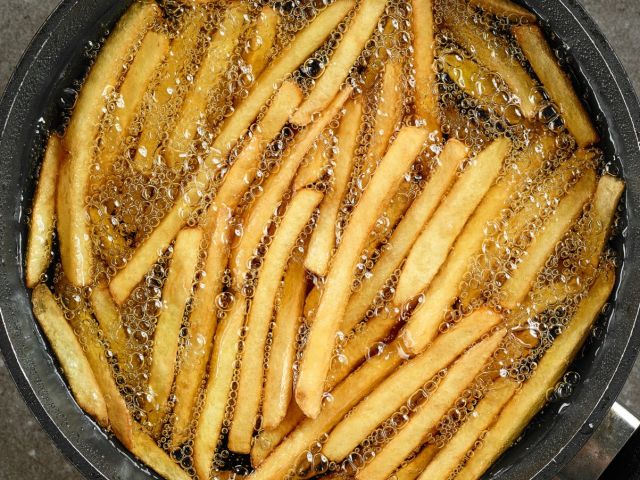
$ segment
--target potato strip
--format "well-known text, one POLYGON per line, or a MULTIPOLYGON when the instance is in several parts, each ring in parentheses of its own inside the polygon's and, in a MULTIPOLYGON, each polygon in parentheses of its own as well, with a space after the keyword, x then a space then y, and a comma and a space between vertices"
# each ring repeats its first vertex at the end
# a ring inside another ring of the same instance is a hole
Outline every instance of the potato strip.
POLYGON ((244 62, 251 67, 252 76, 256 79, 265 69, 270 59, 276 38, 279 20, 279 15, 272 7, 264 6, 255 22, 253 34, 250 38, 243 54, 244 62))
POLYGON ((395 480, 415 480, 421 474, 437 453, 438 449, 436 445, 429 444, 425 447, 414 457, 410 460, 402 467, 395 472, 391 478, 395 480))
POLYGON ((536 22, 536 16, 528 10, 516 4, 510 0, 470 0, 471 3, 492 14, 498 16, 511 18, 526 22, 536 22))
POLYGON ((433 4, 432 0, 411 0, 412 18, 413 45, 415 77, 415 103, 417 116, 426 121, 429 125, 433 125, 438 116, 438 105, 436 79, 436 71, 434 67, 434 33, 433 4))

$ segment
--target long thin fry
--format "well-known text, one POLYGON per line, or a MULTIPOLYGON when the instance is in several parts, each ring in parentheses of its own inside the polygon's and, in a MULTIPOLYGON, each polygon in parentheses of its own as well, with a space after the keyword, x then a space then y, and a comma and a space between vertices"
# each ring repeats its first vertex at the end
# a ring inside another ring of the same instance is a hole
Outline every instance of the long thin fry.
POLYGON ((100 284, 92 288, 90 300, 92 309, 102 331, 111 348, 118 358, 121 368, 126 364, 127 356, 127 348, 128 340, 123 322, 117 307, 113 301, 106 285, 100 284))
POLYGON ((148 393, 148 411, 153 430, 157 435, 162 427, 161 422, 167 411, 167 404, 174 378, 175 366, 179 343, 180 329, 182 325, 186 305, 192 293, 194 278, 198 261, 201 240, 203 233, 200 228, 182 230, 176 239, 168 275, 162 290, 162 301, 163 305, 158 319, 154 337, 153 357, 149 372, 148 393))
POLYGON ((338 145, 339 151, 335 161, 334 174, 334 181, 332 190, 327 194, 320 207, 320 213, 315 230, 310 240, 305 261, 305 267, 312 272, 320 276, 326 275, 329 266, 329 262, 336 243, 336 235, 335 226, 337 221, 338 213, 344 197, 355 161, 358 135, 362 114, 362 104, 358 101, 353 101, 347 105, 346 110, 338 131, 339 144, 338 145))
POLYGON ((245 350, 240 368, 238 391, 239 400, 234 411, 234 419, 229 434, 229 448, 234 452, 249 453, 251 449, 251 440, 259 411, 264 370, 263 352, 272 317, 276 295, 288 260, 297 239, 310 219, 313 212, 323 198, 323 194, 313 190, 301 190, 292 199, 264 258, 255 293, 252 301, 247 324, 248 331, 245 343, 245 350))
POLYGON ((511 147, 511 143, 506 137, 493 142, 477 156, 473 164, 469 165, 455 183, 414 244, 408 256, 406 265, 401 274, 396 290, 394 301, 397 305, 402 305, 426 288, 430 283, 448 256, 451 247, 462 230, 465 224, 494 182, 511 147))
POLYGON ((471 0, 469 1, 487 12, 491 13, 497 16, 508 17, 521 21, 530 22, 536 22, 536 17, 533 13, 509 0, 471 0))
POLYGON ((346 331, 351 330, 365 315, 378 293, 409 252, 424 226, 436 209, 455 178, 456 170, 468 152, 465 145, 457 140, 453 139, 448 141, 440 156, 439 164, 429 179, 422 192, 415 200, 404 218, 399 224, 388 242, 390 248, 385 249, 376 263, 370 275, 363 279, 361 287, 350 299, 343 320, 342 329, 346 331))
POLYGON ((473 480, 481 477, 482 473, 513 443, 533 417, 547 401, 547 392, 554 387, 583 344, 594 322, 600 314, 614 287, 615 275, 611 269, 606 269, 597 278, 594 284, 580 303, 577 311, 564 332, 560 335, 538 363, 533 375, 514 396, 501 412, 496 422, 489 431, 483 441, 483 448, 477 449, 456 478, 460 480, 473 480))
POLYGON ((366 243, 367 237, 383 207, 383 201, 396 190, 404 174, 415 159, 427 137, 427 130, 414 127, 404 127, 400 132, 377 169, 371 181, 357 205, 346 228, 326 279, 320 301, 301 360, 298 381, 296 387, 296 401, 306 415, 313 418, 317 417, 320 410, 324 382, 328 371, 336 333, 347 305, 355 267, 360 254, 366 243))
POLYGON ((166 453, 156 443, 156 442, 139 427, 135 427, 133 431, 133 443, 130 449, 132 453, 147 465, 155 470, 159 475, 168 480, 189 480, 191 477, 166 453))
POLYGON ((306 273, 302 264, 295 259, 290 262, 284 281, 280 307, 277 313, 273 330, 273 339, 266 374, 263 398, 262 416, 264 428, 269 429, 277 427, 283 420, 287 412, 293 392, 293 367, 296 351, 296 339, 302 315, 306 291, 306 273))
POLYGON ((308 162, 300 167, 293 182, 293 189, 297 191, 314 183, 321 178, 328 167, 329 163, 325 155, 326 150, 322 136, 316 140, 315 150, 311 154, 308 162))
POLYGON ((67 321, 61 308, 47 286, 40 284, 35 287, 32 293, 33 312, 45 334, 61 366, 72 393, 78 404, 85 412, 94 418, 102 425, 108 425, 108 417, 106 403, 95 376, 79 342, 67 321))
POLYGON ((134 3, 120 20, 102 48, 81 90, 63 141, 66 150, 68 154, 61 163, 57 194, 57 211, 66 213, 58 218, 57 226, 61 258, 65 274, 74 285, 85 286, 92 281, 94 260, 85 203, 91 176, 90 172, 94 159, 93 146, 96 142, 106 103, 105 92, 116 86, 132 46, 143 36, 149 26, 157 17, 160 9, 153 3, 134 3))
POLYGON ((489 338, 465 352, 452 366, 447 369, 447 373, 435 391, 409 420, 407 424, 376 455, 373 460, 356 474, 356 479, 379 480, 385 480, 412 451, 421 445, 426 434, 436 426, 441 417, 445 415, 462 392, 484 368, 486 362, 493 353, 505 335, 505 331, 498 331, 489 338))
POLYGON ((243 58, 246 64, 251 67, 251 73, 254 78, 258 78, 265 68, 270 58, 275 41, 279 22, 279 14, 272 8, 266 5, 262 9, 255 23, 254 33, 249 40, 244 53, 243 58))
MULTIPOLYGON (((407 399, 440 370, 446 367, 468 345, 461 345, 450 351, 442 351, 441 344, 446 343, 446 336, 438 338, 426 352, 412 359, 390 376, 353 410, 350 415, 335 427, 323 449, 324 454, 331 460, 340 460, 348 455, 369 433, 401 407, 407 399)), ((463 338, 478 338, 492 329, 501 321, 501 316, 485 308, 475 312, 460 325, 458 334, 463 338)), ((501 335, 496 342, 500 342, 501 335)))
POLYGON ((413 458, 409 462, 394 473, 390 478, 390 480, 415 480, 424 470, 438 452, 438 448, 434 445, 430 444, 425 447, 413 458))
POLYGON ((295 401, 291 401, 285 417, 276 428, 263 430, 255 439, 251 452, 251 462, 254 468, 259 466, 267 457, 280 443, 305 417, 302 411, 300 410, 295 401))
POLYGON ((246 313, 246 299, 239 294, 235 294, 234 303, 224 319, 219 323, 216 333, 214 347, 209 368, 209 374, 203 403, 193 442, 193 454, 194 466, 199 478, 208 478, 217 445, 220 439, 220 434, 233 378, 241 333, 246 313))
POLYGON ((53 133, 49 138, 42 165, 33 201, 26 258, 26 284, 28 288, 34 288, 41 280, 50 264, 52 256, 51 251, 56 214, 56 191, 59 166, 63 156, 61 138, 53 133))
POLYGON ((439 58, 442 64, 443 70, 460 89, 480 102, 483 106, 487 105, 496 104, 503 106, 507 106, 507 100, 503 94, 501 94, 491 74, 483 71, 482 67, 473 60, 465 57, 457 53, 450 53, 439 58))
POLYGON ((321 132, 340 111, 344 103, 350 95, 352 89, 345 89, 334 100, 331 106, 313 123, 301 133, 282 162, 278 172, 268 178, 264 186, 263 192, 250 209, 245 218, 243 235, 232 253, 232 267, 237 286, 241 285, 248 269, 249 262, 263 234, 264 229, 270 220, 278 204, 289 187, 294 176, 305 155, 321 132))
POLYGON ((300 108, 292 117, 292 122, 299 125, 307 125, 312 119, 314 113, 323 111, 330 103, 339 91, 341 86, 375 28, 387 4, 387 0, 363 0, 342 39, 325 68, 321 78, 317 81, 312 91, 300 108))
POLYGON ((438 117, 438 105, 436 79, 436 72, 434 66, 434 35, 433 4, 432 0, 412 0, 412 23, 415 78, 415 104, 418 117, 427 121, 429 125, 433 125, 434 119, 438 117))
POLYGON ((615 220, 616 212, 617 207, 625 187, 624 181, 605 173, 599 180, 594 197, 592 211, 593 219, 592 228, 588 229, 587 250, 591 255, 587 257, 593 269, 598 267, 601 255, 605 245, 611 233, 611 229, 615 220))
POLYGON ((578 145, 583 148, 587 147, 598 142, 599 138, 588 114, 573 88, 571 81, 561 68, 555 55, 547 43, 540 28, 535 25, 525 25, 512 28, 514 35, 533 69, 552 99, 558 107, 569 131, 576 139, 578 145))
POLYGON ((595 173, 589 169, 567 195, 563 198, 551 217, 545 222, 544 229, 532 241, 519 264, 503 286, 502 291, 503 298, 502 302, 505 307, 511 309, 522 302, 535 278, 559 242, 583 210, 584 205, 591 197, 595 189, 596 184, 595 173))
POLYGON ((129 243, 121 233, 117 229, 113 222, 114 218, 109 212, 106 207, 103 205, 99 207, 90 206, 88 210, 89 216, 91 220, 91 226, 95 234, 98 238, 97 253, 106 263, 110 263, 118 256, 123 254, 129 250, 129 243))

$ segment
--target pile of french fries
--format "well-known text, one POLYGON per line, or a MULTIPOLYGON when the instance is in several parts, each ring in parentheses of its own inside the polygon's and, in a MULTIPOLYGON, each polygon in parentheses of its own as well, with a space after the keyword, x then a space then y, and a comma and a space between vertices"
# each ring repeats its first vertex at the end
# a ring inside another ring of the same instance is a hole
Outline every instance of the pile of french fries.
POLYGON ((26 262, 26 285, 32 289, 33 311, 56 356, 78 405, 135 455, 165 478, 247 478, 478 479, 521 433, 561 379, 611 294, 616 276, 607 244, 614 230, 624 182, 601 171, 598 133, 531 13, 507 0, 338 0, 321 8, 272 4, 184 2, 179 18, 169 18, 155 2, 134 2, 108 37, 84 82, 64 135, 50 135, 33 204, 26 262), (162 178, 179 178, 178 188, 164 186, 166 207, 155 223, 139 215, 117 213, 148 201, 127 188, 123 173, 162 190, 162 178), (511 111, 504 123, 521 129, 478 127, 457 138, 455 124, 469 118, 493 118, 496 106, 511 111), (89 199, 113 189, 119 179, 125 184, 110 204, 99 205, 89 199), (509 38, 487 28, 486 19, 510 26, 509 38), (245 75, 242 89, 229 80, 237 70, 245 75), (307 17, 295 33, 285 23, 307 17))

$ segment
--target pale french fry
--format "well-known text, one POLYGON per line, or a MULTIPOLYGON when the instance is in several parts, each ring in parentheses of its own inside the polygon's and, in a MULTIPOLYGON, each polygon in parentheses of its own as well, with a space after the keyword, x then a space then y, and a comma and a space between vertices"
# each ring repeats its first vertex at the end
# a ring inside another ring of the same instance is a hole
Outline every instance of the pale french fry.
POLYGON ((595 172, 588 170, 566 196, 562 200, 552 215, 545 223, 542 231, 532 240, 519 264, 504 284, 501 293, 503 298, 501 302, 507 309, 512 309, 522 302, 529 290, 531 285, 558 243, 583 211, 584 204, 592 197, 596 185, 595 172))
POLYGON ((63 140, 64 147, 68 154, 61 163, 57 192, 57 211, 66 213, 58 218, 57 226, 61 259, 65 273, 71 282, 77 286, 85 286, 92 281, 94 261, 85 201, 91 179, 91 169, 94 159, 94 149, 106 103, 104 92, 117 83, 131 50, 131 46, 146 33, 149 26, 158 16, 159 10, 155 3, 134 3, 120 20, 102 48, 85 81, 79 95, 68 127, 63 140))
POLYGON ((198 129, 207 127, 206 114, 211 92, 216 91, 224 80, 224 76, 233 58, 233 53, 248 25, 246 21, 247 7, 240 5, 232 5, 225 11, 224 19, 211 40, 211 44, 199 68, 193 85, 185 97, 182 107, 175 125, 171 131, 164 157, 170 167, 178 167, 187 154, 190 147, 197 137, 198 129))
POLYGON ((340 111, 351 93, 351 89, 344 89, 334 100, 331 106, 313 123, 301 133, 282 162, 278 172, 268 178, 264 186, 262 194, 254 203, 246 215, 244 223, 243 234, 232 254, 231 264, 237 287, 241 286, 249 266, 249 262, 262 237, 264 229, 269 222, 278 204, 289 187, 294 176, 305 155, 322 131, 340 111))
POLYGON ((485 11, 497 16, 514 18, 522 22, 530 22, 532 23, 536 21, 536 17, 533 13, 509 0, 470 0, 470 2, 479 7, 485 11))
POLYGON ((295 259, 290 262, 284 281, 280 307, 277 313, 273 330, 273 339, 266 374, 263 398, 262 415, 264 428, 269 429, 276 428, 286 416, 293 390, 293 367, 296 351, 296 339, 303 311, 306 291, 306 273, 301 262, 295 259))
POLYGON ((419 477, 419 480, 447 480, 449 476, 463 460, 468 451, 471 450, 480 434, 489 428, 505 405, 512 397, 516 391, 517 385, 514 381, 506 379, 498 379, 490 388, 488 392, 480 401, 464 423, 452 438, 437 454, 419 477))
MULTIPOLYGON (((335 427, 323 449, 323 453, 331 460, 342 460, 373 430, 402 406, 409 397, 418 390, 440 370, 447 367, 468 345, 490 331, 501 321, 501 316, 488 309, 482 309, 475 312, 458 327, 457 335, 464 339, 471 338, 470 342, 445 352, 440 346, 447 342, 446 336, 438 337, 430 348, 423 353, 408 362, 386 379, 353 410, 350 415, 335 427)), ((492 353, 504 335, 502 332, 488 348, 492 353)), ((400 464, 418 444, 409 449, 404 457, 397 457, 400 464)))
POLYGON ((581 101, 574 90, 570 79, 561 68, 555 55, 547 43, 540 28, 535 25, 526 25, 513 27, 512 31, 515 37, 536 74, 554 102, 558 107, 569 131, 575 138, 578 145, 583 148, 587 147, 598 142, 599 137, 581 101))
POLYGON ((484 368, 487 361, 503 339, 505 332, 499 331, 467 351, 451 366, 447 369, 447 373, 433 394, 420 406, 415 414, 411 416, 408 422, 376 455, 373 460, 356 474, 356 479, 379 480, 385 480, 413 450, 421 445, 426 434, 436 426, 441 417, 447 413, 462 392, 484 368))
POLYGON ((159 434, 164 416, 167 414, 168 400, 173 383, 179 343, 180 329, 182 325, 186 306, 192 294, 194 278, 198 264, 199 254, 203 231, 198 228, 185 228, 177 236, 167 277, 162 290, 162 308, 159 315, 154 335, 153 355, 149 373, 147 406, 149 419, 155 434, 159 434))
POLYGON ((590 331, 593 323, 601 313, 603 306, 607 301, 614 287, 615 275, 612 269, 606 269, 597 278, 594 284, 582 300, 574 316, 562 334, 556 338, 553 344, 538 363, 533 375, 513 397, 501 412, 497 420, 483 440, 483 447, 476 450, 456 479, 463 480, 474 480, 481 477, 484 471, 513 443, 533 417, 547 401, 547 394, 556 384, 581 347, 590 331))
POLYGON ((292 122, 298 125, 307 125, 312 119, 313 114, 324 110, 338 93, 348 74, 375 28, 387 4, 387 0, 363 0, 353 18, 350 22, 347 31, 331 57, 320 79, 316 81, 314 88, 298 110, 292 117, 292 122))
POLYGON ((90 303, 95 316, 102 331, 111 348, 118 358, 121 368, 125 368, 127 358, 128 340, 123 322, 117 307, 111 297, 107 286, 101 283, 94 287, 91 292, 90 303))
POLYGON ((58 178, 58 170, 64 154, 62 149, 61 138, 56 134, 51 134, 49 139, 40 171, 37 185, 33 200, 26 257, 26 269, 25 280, 28 288, 34 288, 41 280, 48 268, 52 258, 51 250, 56 216, 56 189, 58 178))
POLYGON ((467 51, 474 54, 478 62, 501 76, 514 95, 519 98, 521 111, 527 119, 534 119, 539 109, 540 99, 536 91, 536 84, 523 67, 513 58, 508 53, 506 47, 496 36, 489 32, 480 32, 463 22, 450 21, 447 26, 452 30, 455 40, 467 51))
POLYGON ((223 320, 218 325, 215 337, 214 347, 209 367, 209 374, 203 403, 196 429, 193 445, 193 456, 194 466, 199 478, 208 478, 211 468, 216 448, 219 441, 234 372, 240 337, 246 313, 246 299, 241 295, 236 293, 233 304, 223 320))
POLYGON ((272 7, 264 6, 255 22, 254 32, 248 42, 246 49, 243 53, 243 58, 246 64, 251 67, 251 73, 255 80, 262 73, 270 59, 272 49, 275 42, 279 20, 279 15, 272 7))
POLYGON ((124 147, 123 142, 129 134, 130 127, 134 120, 139 114, 147 93, 157 72, 169 52, 169 40, 166 34, 149 31, 145 36, 119 90, 115 109, 113 113, 113 123, 103 133, 103 149, 98 155, 97 163, 100 170, 100 178, 104 179, 110 172, 113 164, 122 152, 124 147))
POLYGON ((542 165, 549 153, 542 142, 532 142, 530 146, 516 157, 514 165, 510 168, 497 184, 492 187, 465 226, 455 244, 451 253, 425 293, 425 301, 413 314, 400 334, 408 351, 415 354, 421 352, 429 343, 437 333, 444 316, 460 292, 460 285, 469 266, 469 259, 480 253, 485 239, 485 228, 490 221, 497 219, 513 193, 534 175, 542 165))
POLYGON ((424 470, 438 452, 438 448, 434 445, 427 445, 412 459, 405 465, 396 471, 390 478, 390 480, 415 480, 424 470))
POLYGON ((163 450, 159 447, 155 441, 140 428, 136 426, 133 430, 133 443, 130 449, 132 453, 144 463, 155 470, 157 473, 168 480, 189 480, 191 477, 163 450))
POLYGON ((387 239, 394 230, 413 202, 413 195, 410 189, 415 188, 412 182, 407 181, 405 179, 396 193, 392 198, 385 208, 384 211, 377 221, 375 228, 371 233, 369 242, 366 248, 368 252, 373 252, 383 241, 387 239))
POLYGON ((371 181, 359 201, 344 232, 325 282, 319 305, 302 356, 295 394, 298 404, 307 416, 314 418, 318 416, 321 405, 323 386, 330 365, 331 353, 334 346, 335 335, 338 330, 347 305, 355 268, 360 254, 366 243, 368 235, 383 208, 384 199, 395 192, 405 173, 420 152, 427 137, 427 130, 415 127, 403 127, 377 169, 371 181))
POLYGON ((453 139, 447 142, 440 156, 440 163, 430 177, 422 192, 414 201, 404 219, 400 222, 389 241, 390 248, 384 250, 374 267, 371 275, 364 278, 360 289, 353 294, 349 301, 343 320, 342 327, 343 331, 349 331, 362 319, 387 280, 399 266, 410 250, 421 231, 436 209, 455 178, 456 171, 468 152, 465 145, 457 140, 453 139))
POLYGON ((305 417, 302 411, 300 410, 295 401, 291 401, 285 417, 277 427, 263 430, 256 438, 252 447, 251 454, 251 462, 254 467, 258 467, 279 444, 305 417))
POLYGON ((619 202, 625 187, 624 181, 605 173, 599 180, 594 197, 592 213, 594 222, 587 232, 587 246, 586 251, 592 253, 587 258, 592 268, 597 268, 599 264, 601 254, 610 235, 612 226, 615 219, 616 211, 619 202))
POLYGON ((67 321, 61 308, 47 286, 40 284, 33 289, 32 294, 33 312, 45 334, 63 370, 71 391, 79 406, 102 425, 108 425, 108 415, 105 400, 90 364, 85 355, 81 345, 75 335, 72 328, 67 321))
POLYGON ((412 23, 415 78, 415 100, 416 114, 430 125, 434 125, 434 122, 438 115, 438 105, 436 81, 436 74, 434 66, 434 35, 433 4, 432 0, 412 0, 412 23))
POLYGON ((479 154, 456 181, 415 242, 408 256, 407 261, 398 282, 394 299, 395 305, 402 305, 428 287, 449 254, 451 248, 464 226, 496 179, 504 161, 512 146, 510 139, 503 138, 495 141, 479 154))
POLYGON ((313 190, 301 190, 292 199, 264 258, 248 317, 247 324, 248 331, 244 351, 250 353, 243 356, 240 368, 238 388, 238 400, 234 413, 234 417, 229 434, 229 448, 234 452, 249 453, 251 449, 251 441, 260 405, 264 367, 263 356, 259 354, 264 351, 267 336, 271 322, 276 295, 281 282, 282 276, 296 241, 323 197, 323 193, 313 190))
POLYGON ((311 321, 319 302, 321 289, 315 284, 308 294, 305 300, 304 309, 304 315, 307 321, 311 321))
POLYGON ((308 162, 300 167, 293 182, 293 189, 297 191, 298 190, 306 187, 318 181, 326 170, 329 164, 328 160, 325 157, 325 147, 321 138, 316 141, 315 151, 312 153, 308 162))
POLYGON ((330 259, 336 243, 336 233, 335 228, 339 212, 353 168, 356 156, 357 141, 362 114, 362 104, 358 101, 354 101, 347 104, 346 111, 339 128, 338 133, 339 142, 338 146, 339 150, 335 160, 333 187, 327 194, 320 207, 320 212, 315 230, 310 240, 304 264, 307 269, 319 276, 323 276, 327 273, 330 259))

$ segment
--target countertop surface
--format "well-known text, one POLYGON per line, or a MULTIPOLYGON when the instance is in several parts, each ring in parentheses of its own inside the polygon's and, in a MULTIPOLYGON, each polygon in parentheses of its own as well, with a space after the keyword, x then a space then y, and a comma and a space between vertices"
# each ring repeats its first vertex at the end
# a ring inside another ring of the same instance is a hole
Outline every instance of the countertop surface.
MULTIPOLYGON (((0 356, 0 453, 0 480, 17 480, 21 479, 42 480, 79 480, 83 478, 57 449, 23 402, 0 356)), ((640 0, 581 0, 587 10, 599 24, 633 80, 636 90, 640 92, 640 57, 637 52, 640 41, 640 0)), ((0 0, 0 90, 4 88, 23 51, 36 31, 59 2, 59 0, 0 0)), ((640 418, 640 361, 637 364, 618 401, 640 418)))

